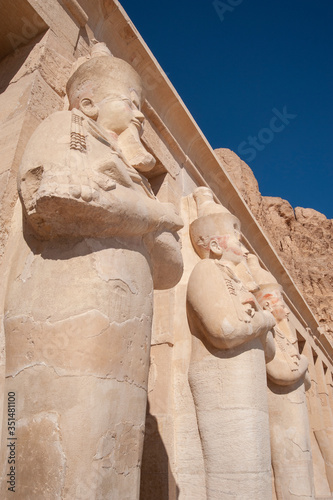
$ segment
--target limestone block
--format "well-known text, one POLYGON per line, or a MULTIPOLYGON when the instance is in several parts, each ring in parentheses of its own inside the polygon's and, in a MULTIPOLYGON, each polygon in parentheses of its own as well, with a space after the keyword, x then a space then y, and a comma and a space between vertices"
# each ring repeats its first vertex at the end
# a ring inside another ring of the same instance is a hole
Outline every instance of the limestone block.
POLYGON ((2 16, 0 23, 0 41, 1 39, 0 60, 23 45, 27 44, 39 34, 47 29, 47 25, 28 0, 21 0, 17 2, 9 3, 1 0, 0 5, 2 16))
POLYGON ((155 397, 150 397, 150 413, 154 415, 159 414, 163 414, 167 415, 172 407, 172 391, 169 382, 172 376, 172 371, 171 373, 173 349, 171 345, 164 343, 166 344, 152 345, 150 361, 149 382, 149 386, 148 390, 150 395, 155 397))
POLYGON ((53 32, 49 31, 47 33, 32 40, 27 46, 23 47, 7 57, 1 63, 2 74, 0 81, 0 87, 8 85, 8 83, 13 84, 25 76, 32 73, 37 70, 47 83, 59 96, 64 97, 65 93, 65 88, 71 69, 73 61, 73 54, 65 48, 62 41, 57 40, 53 32))
POLYGON ((79 36, 80 27, 78 22, 70 16, 64 14, 64 6, 59 2, 55 2, 51 0, 29 0, 29 2, 43 20, 58 36, 62 38, 62 42, 66 41, 71 48, 76 47, 79 36))
POLYGON ((154 192, 160 201, 173 203, 180 210, 180 202, 182 195, 182 193, 177 180, 173 179, 170 174, 163 173, 149 179, 151 185, 154 192))
MULTIPOLYGON (((188 373, 191 355, 191 333, 189 329, 186 313, 186 296, 188 276, 189 272, 188 267, 192 267, 191 257, 197 263, 188 235, 188 228, 187 223, 182 231, 182 244, 185 259, 184 263, 185 267, 181 283, 177 286, 175 298, 176 309, 175 328, 175 340, 173 362, 174 414, 174 431, 176 460, 175 469, 175 476, 179 490, 179 500, 189 500, 193 499, 200 500, 206 499, 206 483, 204 463, 200 438, 194 402, 188 380, 188 373)), ((182 213, 184 217, 188 215, 185 210, 182 213)))

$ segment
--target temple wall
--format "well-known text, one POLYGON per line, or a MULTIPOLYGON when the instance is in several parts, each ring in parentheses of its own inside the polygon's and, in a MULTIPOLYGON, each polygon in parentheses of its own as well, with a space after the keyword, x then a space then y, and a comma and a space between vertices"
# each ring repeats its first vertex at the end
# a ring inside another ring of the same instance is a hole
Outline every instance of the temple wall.
POLYGON ((241 221, 243 242, 283 287, 285 301, 291 312, 289 319, 295 342, 300 352, 308 358, 311 388, 306 394, 310 428, 316 498, 331 498, 333 487, 333 346, 323 333, 319 332, 316 319, 224 168, 223 161, 218 159, 173 87, 117 0, 62 0, 19 0, 14 10, 4 0, 0 0, 0 6, 9 24, 0 26, 0 107, 0 146, 1 150, 0 181, 0 275, 3 286, 0 292, 1 336, 1 361, 0 384, 3 385, 5 360, 4 352, 3 311, 4 291, 14 252, 20 211, 16 182, 17 173, 25 147, 37 126, 54 111, 67 109, 65 86, 75 61, 88 53, 89 41, 94 38, 105 43, 114 55, 130 63, 142 77, 146 94, 143 110, 146 121, 142 141, 147 150, 156 157, 156 165, 147 177, 159 201, 173 203, 185 222, 179 233, 184 261, 184 271, 179 284, 169 290, 154 291, 154 312, 148 388, 148 401, 141 481, 141 500, 206 500, 204 468, 195 408, 188 380, 191 351, 191 336, 186 313, 186 290, 190 274, 200 259, 193 249, 189 235, 189 225, 197 217, 192 192, 198 186, 208 186, 217 199, 241 221))

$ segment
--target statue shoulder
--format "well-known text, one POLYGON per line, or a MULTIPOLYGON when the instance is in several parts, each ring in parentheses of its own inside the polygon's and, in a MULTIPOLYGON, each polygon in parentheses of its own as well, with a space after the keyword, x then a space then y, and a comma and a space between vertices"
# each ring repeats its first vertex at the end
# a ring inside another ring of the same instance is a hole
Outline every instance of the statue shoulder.
POLYGON ((217 271, 217 267, 215 261, 211 259, 206 258, 208 259, 203 259, 198 262, 193 269, 192 273, 216 272, 217 271))
POLYGON ((39 165, 43 165, 51 161, 59 161, 59 157, 63 157, 69 149, 71 137, 72 111, 59 111, 50 115, 42 122, 38 126, 33 133, 28 142, 23 155, 20 168, 20 176, 26 172, 39 165))
POLYGON ((72 111, 59 111, 54 113, 53 113, 40 123, 31 136, 26 148, 25 153, 30 153, 34 150, 37 152, 48 148, 50 144, 58 142, 61 137, 66 138, 69 143, 72 117, 72 111))
POLYGON ((47 130, 48 131, 54 128, 54 132, 57 136, 61 130, 65 128, 65 129, 70 130, 70 127, 72 119, 73 111, 63 110, 65 111, 59 111, 55 112, 50 115, 44 120, 43 120, 37 128, 34 133, 40 133, 47 130))
POLYGON ((201 296, 203 294, 207 297, 212 294, 227 292, 224 274, 219 269, 216 263, 213 259, 203 259, 197 263, 193 269, 188 282, 187 295, 189 300, 194 297, 201 296))
POLYGON ((193 269, 192 274, 191 272, 190 280, 200 279, 205 281, 209 280, 217 282, 224 282, 225 277, 230 277, 230 273, 223 265, 219 264, 217 260, 206 258, 208 259, 203 259, 197 263, 193 269))

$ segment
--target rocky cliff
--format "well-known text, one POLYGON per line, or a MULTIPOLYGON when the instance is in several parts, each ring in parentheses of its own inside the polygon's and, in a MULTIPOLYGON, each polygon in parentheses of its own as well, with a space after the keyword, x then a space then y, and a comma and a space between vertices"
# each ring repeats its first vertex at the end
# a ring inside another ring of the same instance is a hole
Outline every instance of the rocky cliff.
POLYGON ((329 220, 326 216, 310 208, 297 207, 293 209, 289 202, 277 197, 261 196, 256 178, 248 165, 229 149, 218 149, 214 151, 232 178, 252 212, 266 233, 276 251, 317 318, 323 332, 325 331, 332 343, 333 339, 333 219, 329 220))

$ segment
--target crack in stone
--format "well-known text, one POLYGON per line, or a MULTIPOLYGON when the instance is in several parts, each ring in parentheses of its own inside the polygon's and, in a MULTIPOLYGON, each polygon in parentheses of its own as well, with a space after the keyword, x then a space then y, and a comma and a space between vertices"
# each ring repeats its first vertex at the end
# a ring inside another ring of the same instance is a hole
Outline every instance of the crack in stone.
POLYGON ((289 489, 290 490, 288 490, 291 495, 297 497, 304 499, 309 498, 309 499, 313 499, 313 496, 311 495, 298 494, 294 492, 289 489))
POLYGON ((71 374, 65 374, 63 375, 59 373, 55 367, 48 365, 44 362, 39 362, 41 363, 36 363, 26 366, 15 373, 16 374, 6 375, 5 379, 14 378, 26 370, 33 368, 37 366, 43 366, 54 371, 57 376, 61 378, 78 378, 91 377, 102 380, 111 380, 115 381, 119 383, 126 383, 130 385, 134 385, 134 386, 147 392, 147 388, 141 385, 129 380, 121 380, 114 377, 103 376, 99 376, 95 374, 77 374, 79 375, 71 374))
MULTIPOLYGON (((152 316, 143 313, 139 316, 134 316, 121 322, 113 321, 110 322, 108 316, 96 309, 90 309, 83 312, 72 316, 54 321, 49 321, 49 316, 45 321, 41 320, 34 320, 34 318, 23 315, 11 316, 9 320, 18 320, 25 323, 30 320, 32 323, 41 325, 45 323, 48 327, 53 327, 59 324, 70 321, 70 320, 74 320, 90 313, 97 313, 105 319, 108 323, 108 327, 113 325, 118 326, 122 326, 133 321, 137 321, 141 322, 145 319, 149 321, 152 316)), ((100 333, 93 336, 84 337, 87 338, 91 338, 100 335, 100 333)), ((6 315, 5 315, 3 319, 6 319, 6 315)))
POLYGON ((88 339, 91 338, 95 338, 100 336, 107 331, 110 327, 112 323, 111 322, 108 326, 101 330, 98 334, 94 335, 92 335, 84 337, 84 338, 88 339))
POLYGON ((310 453, 310 449, 302 449, 302 447, 296 442, 292 439, 291 438, 291 442, 297 446, 303 453, 307 452, 310 453))
MULTIPOLYGON (((130 323, 137 320, 138 321, 141 323, 142 323, 144 319, 150 320, 150 316, 147 315, 143 313, 141 316, 135 316, 122 322, 113 321, 109 323, 109 326, 115 325, 116 326, 122 326, 126 324, 126 323, 130 323)), ((87 338, 89 338, 88 336, 87 338)))

